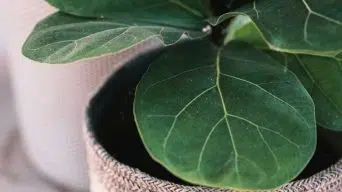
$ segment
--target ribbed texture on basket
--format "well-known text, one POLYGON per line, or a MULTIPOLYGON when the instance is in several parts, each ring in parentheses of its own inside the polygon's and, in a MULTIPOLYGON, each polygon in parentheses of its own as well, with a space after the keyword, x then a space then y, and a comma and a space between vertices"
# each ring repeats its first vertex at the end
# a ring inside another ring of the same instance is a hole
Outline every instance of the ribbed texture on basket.
MULTIPOLYGON (((142 172, 137 169, 130 167, 119 162, 108 154, 100 144, 95 139, 92 133, 87 130, 89 130, 86 126, 84 130, 90 174, 91 192, 233 192, 235 191, 200 187, 196 187, 184 186, 165 181, 152 177, 147 174, 142 172)), ((342 192, 342 159, 338 163, 323 171, 307 179, 302 180, 290 183, 278 189, 266 192, 342 192)))

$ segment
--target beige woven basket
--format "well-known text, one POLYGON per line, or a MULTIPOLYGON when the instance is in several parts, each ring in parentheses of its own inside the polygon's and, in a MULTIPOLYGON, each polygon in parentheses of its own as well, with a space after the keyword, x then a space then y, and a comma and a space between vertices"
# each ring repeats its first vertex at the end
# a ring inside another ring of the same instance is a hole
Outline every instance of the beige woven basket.
MULTIPOLYGON (((200 187, 184 186, 161 180, 153 177, 135 168, 131 167, 119 162, 108 154, 104 149, 94 138, 93 134, 88 131, 88 129, 85 129, 85 133, 88 155, 88 160, 90 172, 90 184, 91 192, 232 192, 234 191, 200 187)), ((302 180, 290 183, 278 189, 271 191, 274 192, 342 192, 342 161, 339 161, 338 163, 323 171, 309 178, 302 180)))
MULTIPOLYGON (((129 166, 119 161, 107 151, 102 141, 97 135, 98 132, 106 132, 101 122, 103 117, 103 111, 107 111, 110 107, 114 108, 121 105, 123 96, 121 96, 121 99, 116 97, 119 92, 127 86, 131 86, 137 82, 126 82, 131 80, 129 76, 133 77, 136 70, 127 71, 121 77, 115 78, 118 73, 114 74, 99 90, 90 102, 88 109, 88 118, 87 123, 84 127, 84 134, 86 143, 87 153, 90 175, 91 192, 232 192, 234 191, 194 186, 188 186, 177 184, 159 179, 141 171, 137 168, 129 166), (113 82, 117 87, 113 88, 113 82), (110 102, 115 100, 115 104, 110 102)), ((306 179, 293 182, 272 191, 277 192, 342 192, 342 159, 339 162, 329 168, 318 173, 306 179)), ((130 151, 125 148, 131 147, 127 145, 123 145, 119 147, 125 149, 125 153, 135 153, 135 151, 130 151)), ((140 49, 144 49, 144 47, 137 48, 127 52, 134 55, 140 49)), ((114 122, 110 129, 119 128, 119 122, 114 122)), ((113 139, 110 135, 109 144, 113 139)), ((127 63, 123 68, 129 68, 127 63)), ((115 121, 112 117, 109 121, 115 121)), ((124 137, 120 135, 118 137, 124 137)))

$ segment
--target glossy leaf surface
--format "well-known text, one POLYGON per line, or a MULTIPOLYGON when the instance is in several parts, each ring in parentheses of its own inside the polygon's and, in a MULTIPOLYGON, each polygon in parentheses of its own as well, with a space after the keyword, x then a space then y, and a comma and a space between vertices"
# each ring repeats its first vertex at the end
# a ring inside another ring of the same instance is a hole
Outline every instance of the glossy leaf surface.
POLYGON ((322 127, 338 131, 342 131, 342 66, 341 61, 331 58, 306 55, 282 54, 273 52, 271 55, 279 60, 285 67, 294 72, 304 85, 313 99, 315 104, 316 118, 318 124, 322 127))
POLYGON ((189 39, 203 37, 207 34, 198 29, 185 29, 169 26, 147 23, 143 23, 122 18, 112 19, 96 19, 82 18, 73 16, 59 12, 50 16, 38 24, 23 46, 23 54, 29 58, 40 62, 49 63, 67 63, 79 60, 121 52, 148 40, 155 39, 160 40, 166 45, 174 44, 182 39, 189 39))
POLYGON ((266 54, 246 44, 231 42, 222 50, 204 41, 196 41, 179 45, 164 54, 153 63, 137 87, 134 111, 137 125, 144 144, 153 158, 178 177, 192 183, 222 188, 244 189, 267 189, 279 186, 291 180, 301 172, 312 156, 315 149, 316 137, 316 130, 313 101, 295 75, 266 54))
POLYGON ((117 19, 118 16, 139 21, 150 22, 186 27, 190 27, 203 21, 210 13, 210 5, 209 0, 66 0, 46 0, 52 5, 63 11, 74 15, 90 17, 105 18, 117 19))
POLYGON ((220 22, 235 15, 248 15, 252 20, 261 32, 270 49, 285 52, 298 54, 299 53, 324 56, 330 56, 338 58, 342 58, 342 40, 342 1, 338 0, 318 1, 320 0, 255 0, 255 1, 233 12, 227 13, 215 20, 210 21, 215 24, 220 22))
MULTIPOLYGON (((313 99, 315 104, 316 118, 318 124, 323 127, 334 130, 342 130, 342 66, 341 61, 333 58, 299 54, 290 54, 275 52, 270 52, 270 55, 279 61, 285 67, 284 70, 290 70, 294 72, 301 81, 313 99)), ((253 22, 251 22, 249 18, 245 16, 238 16, 231 24, 229 29, 231 33, 227 38, 226 41, 236 40, 248 42, 262 49, 267 49, 267 47, 256 27, 253 22)))

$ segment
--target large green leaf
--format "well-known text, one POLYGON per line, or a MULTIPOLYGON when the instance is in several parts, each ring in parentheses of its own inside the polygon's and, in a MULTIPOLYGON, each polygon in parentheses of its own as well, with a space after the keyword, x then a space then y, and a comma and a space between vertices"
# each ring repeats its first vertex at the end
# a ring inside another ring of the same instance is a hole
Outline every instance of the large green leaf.
POLYGON ((226 13, 219 18, 212 21, 215 24, 235 15, 243 14, 249 16, 261 32, 264 38, 271 49, 278 51, 293 53, 300 53, 309 54, 330 56, 342 58, 342 40, 342 1, 338 0, 328 0, 324 1, 314 0, 255 0, 254 2, 231 13, 226 13))
POLYGON ((110 18, 115 19, 119 16, 120 17, 129 18, 141 21, 145 21, 186 27, 191 26, 201 21, 205 18, 210 15, 210 0, 66 0, 46 0, 52 5, 65 12, 76 15, 81 16, 104 18, 110 18))
POLYGON ((66 63, 76 61, 82 59, 95 57, 110 54, 117 53, 148 40, 155 39, 159 39, 163 41, 165 45, 174 44, 183 38, 198 38, 207 35, 199 29, 185 29, 169 26, 165 26, 151 23, 137 22, 123 18, 111 19, 97 19, 81 18, 58 12, 52 15, 38 24, 23 46, 23 54, 31 59, 46 63, 66 63))
POLYGON ((294 72, 301 81, 313 99, 315 104, 316 118, 318 124, 325 128, 328 128, 334 130, 342 130, 342 66, 341 62, 332 58, 312 56, 307 55, 284 54, 273 52, 270 55, 277 59, 287 68, 294 72))
MULTIPOLYGON (((309 92, 314 101, 315 105, 316 117, 317 123, 323 127, 335 130, 342 130, 342 66, 341 61, 332 58, 298 54, 289 54, 273 52, 270 52, 272 56, 287 68, 294 72, 299 78, 309 92)), ((227 37, 226 42, 229 43, 229 41, 236 40, 248 42, 258 47, 263 49, 267 47, 258 30, 248 17, 244 16, 237 16, 232 22, 229 28, 230 33, 227 37)))
POLYGON ((194 41, 177 46, 164 54, 152 63, 137 88, 134 110, 137 126, 145 146, 153 158, 164 166, 173 174, 191 183, 222 188, 247 189, 265 189, 277 187, 293 179, 306 165, 310 159, 315 149, 316 137, 316 128, 314 114, 314 106, 311 98, 295 75, 266 54, 259 51, 245 44, 232 42, 222 50, 204 41, 194 41))

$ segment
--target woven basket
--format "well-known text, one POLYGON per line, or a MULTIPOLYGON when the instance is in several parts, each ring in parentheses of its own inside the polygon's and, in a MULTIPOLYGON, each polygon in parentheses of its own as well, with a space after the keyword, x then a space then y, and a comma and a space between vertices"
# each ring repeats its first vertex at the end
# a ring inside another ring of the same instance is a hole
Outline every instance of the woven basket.
MULTIPOLYGON (((123 103, 126 97, 120 94, 128 90, 127 87, 135 87, 142 74, 135 68, 138 66, 147 68, 144 64, 136 65, 134 69, 129 62, 120 68, 120 70, 115 72, 99 90, 99 92, 91 99, 87 112, 88 118, 84 130, 90 175, 91 192, 234 192, 230 190, 217 189, 197 186, 189 186, 177 184, 154 177, 136 168, 120 162, 115 158, 115 151, 110 151, 103 143, 113 145, 114 141, 113 133, 104 133, 106 129, 103 122, 105 117, 114 122, 109 129, 126 128, 119 122, 114 119, 115 114, 108 114, 112 110, 124 110, 123 103), (99 133, 109 138, 105 143, 99 136, 99 133)), ((339 162, 329 168, 318 173, 306 179, 293 182, 274 190, 268 192, 338 192, 342 191, 342 159, 339 162)), ((129 151, 130 145, 119 145, 120 149, 124 148, 124 153, 136 153, 136 151, 129 151)), ((116 135, 116 138, 126 139, 124 135, 116 135)), ((135 54, 138 49, 135 49, 131 54, 135 54)), ((140 158, 137 154, 134 158, 140 158)), ((139 48, 144 49, 144 47, 139 48)))

